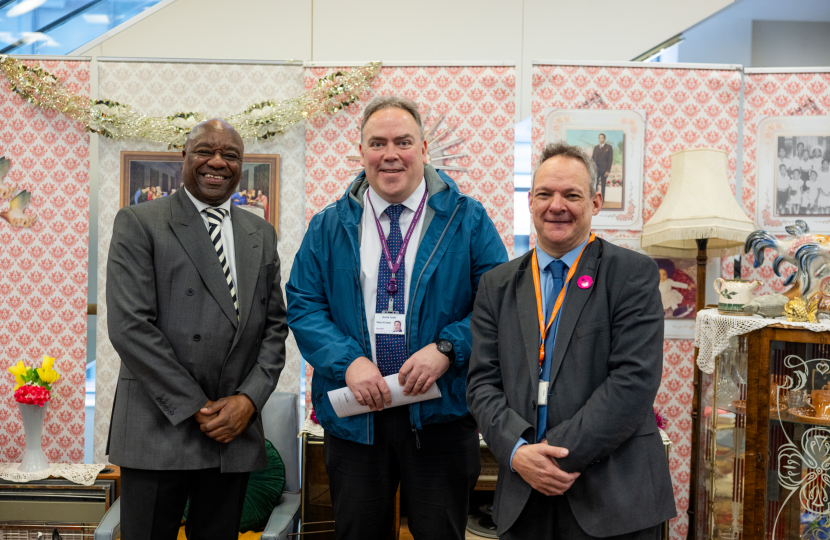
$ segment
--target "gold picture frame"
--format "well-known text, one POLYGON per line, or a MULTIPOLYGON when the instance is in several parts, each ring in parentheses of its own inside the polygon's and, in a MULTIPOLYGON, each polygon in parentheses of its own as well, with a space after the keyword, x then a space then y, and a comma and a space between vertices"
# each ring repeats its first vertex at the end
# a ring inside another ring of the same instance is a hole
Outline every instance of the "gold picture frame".
MULTIPOLYGON (((184 159, 180 152, 155 152, 121 151, 120 208, 152 199, 148 187, 165 196, 182 187, 181 165, 184 159)), ((265 219, 278 231, 279 211, 280 156, 276 154, 245 154, 243 160, 242 178, 238 190, 252 190, 256 192, 256 197, 248 199, 249 204, 239 206, 265 219)))

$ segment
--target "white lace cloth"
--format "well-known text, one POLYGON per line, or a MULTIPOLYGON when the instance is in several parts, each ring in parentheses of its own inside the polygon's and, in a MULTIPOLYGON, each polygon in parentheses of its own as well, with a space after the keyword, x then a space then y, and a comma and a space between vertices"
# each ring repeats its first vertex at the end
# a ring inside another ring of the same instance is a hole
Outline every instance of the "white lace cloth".
POLYGON ((15 482, 26 482, 46 479, 51 476, 64 478, 74 483, 87 486, 93 485, 97 476, 108 465, 104 464, 73 464, 51 463, 48 469, 41 471, 28 473, 18 471, 19 463, 0 463, 0 478, 15 482))
POLYGON ((731 337, 745 334, 772 324, 781 324, 795 328, 802 328, 817 332, 830 331, 830 322, 823 321, 816 324, 810 323, 788 322, 784 316, 776 318, 764 318, 758 315, 746 316, 732 316, 719 314, 717 309, 701 310, 697 315, 695 327, 695 345, 700 349, 697 363, 702 372, 709 374, 714 372, 716 356, 725 350, 731 337))

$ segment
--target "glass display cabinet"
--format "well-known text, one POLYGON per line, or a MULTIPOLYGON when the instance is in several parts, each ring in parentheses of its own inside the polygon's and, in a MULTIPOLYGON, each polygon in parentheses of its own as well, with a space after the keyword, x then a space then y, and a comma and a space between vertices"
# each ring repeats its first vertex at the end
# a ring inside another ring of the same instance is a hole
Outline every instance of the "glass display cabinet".
POLYGON ((789 540, 800 539, 830 540, 830 332, 817 332, 775 324, 731 339, 729 347, 718 356, 714 373, 701 375, 700 442, 696 523, 696 538, 723 539, 789 540))

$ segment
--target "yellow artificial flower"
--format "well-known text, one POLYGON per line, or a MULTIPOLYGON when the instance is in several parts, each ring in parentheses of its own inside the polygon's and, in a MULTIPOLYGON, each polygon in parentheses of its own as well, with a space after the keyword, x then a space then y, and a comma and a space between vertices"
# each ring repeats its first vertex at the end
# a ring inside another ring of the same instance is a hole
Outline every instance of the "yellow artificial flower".
POLYGON ((57 380, 58 380, 60 376, 58 372, 52 369, 41 368, 37 368, 37 372, 41 380, 47 384, 51 384, 57 380))
POLYGON ((53 366, 55 359, 51 357, 45 356, 44 357, 42 362, 42 366, 44 369, 51 370, 53 366))
POLYGON ((25 382, 21 376, 17 375, 14 375, 16 384, 14 388, 14 392, 15 391, 21 386, 25 383, 25 382))
POLYGON ((14 366, 8 368, 8 371, 14 375, 15 379, 16 385, 14 389, 15 391, 24 384, 23 376, 27 373, 28 369, 21 360, 14 366))

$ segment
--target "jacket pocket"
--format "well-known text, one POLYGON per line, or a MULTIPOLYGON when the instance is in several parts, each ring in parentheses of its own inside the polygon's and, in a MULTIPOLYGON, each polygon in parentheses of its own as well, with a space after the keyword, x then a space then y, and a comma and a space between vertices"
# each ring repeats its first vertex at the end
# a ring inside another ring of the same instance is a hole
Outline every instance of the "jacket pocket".
POLYGON ((610 319, 601 320, 593 322, 580 326, 575 331, 578 338, 602 332, 610 332, 610 319))

